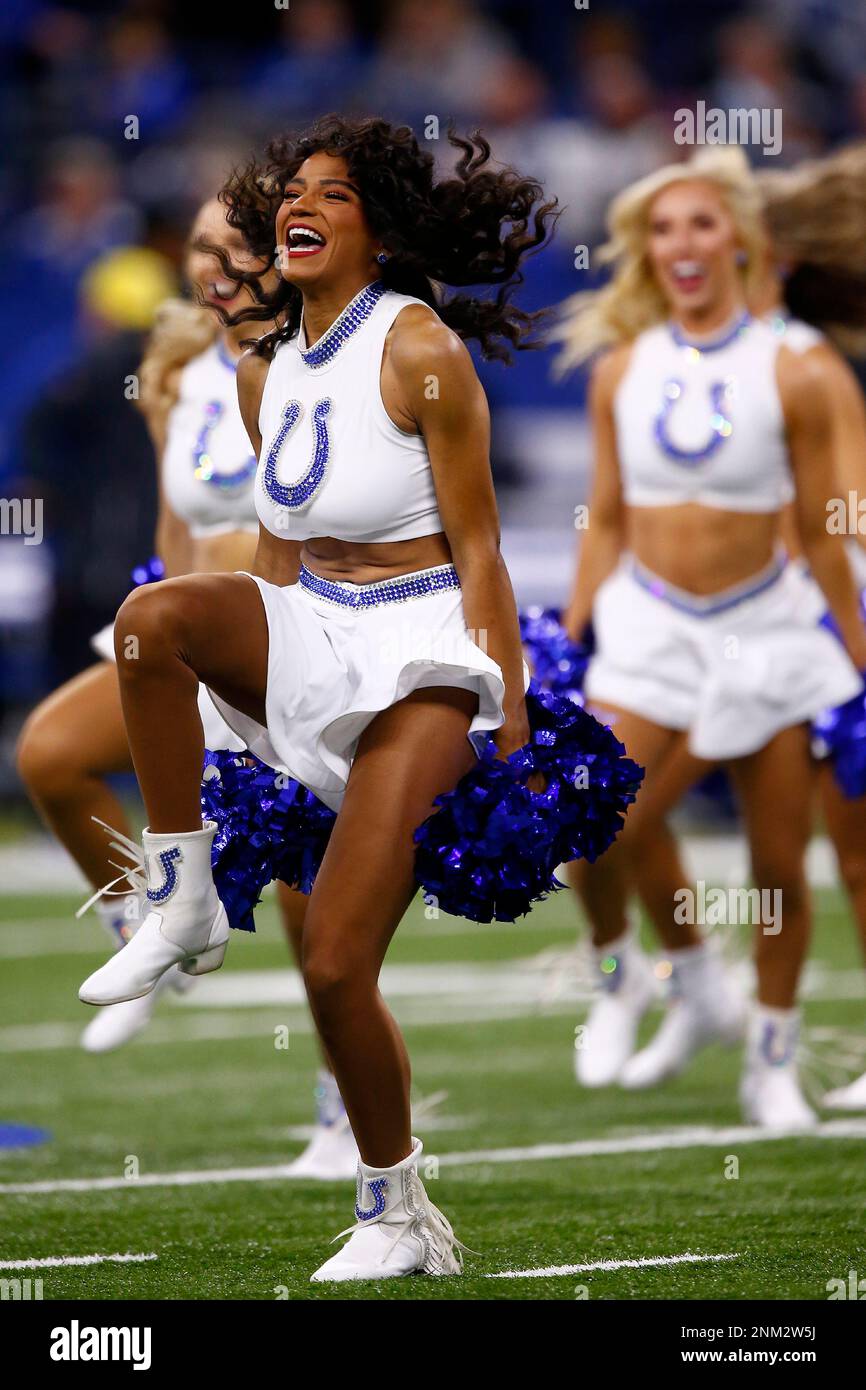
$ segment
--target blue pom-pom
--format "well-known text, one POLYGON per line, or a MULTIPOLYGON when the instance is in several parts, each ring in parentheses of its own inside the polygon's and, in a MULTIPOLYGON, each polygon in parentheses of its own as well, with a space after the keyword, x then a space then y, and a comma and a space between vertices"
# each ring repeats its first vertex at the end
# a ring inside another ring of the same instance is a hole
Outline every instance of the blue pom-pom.
POLYGON ((136 588, 146 584, 162 580, 165 576, 165 567, 163 562, 159 557, 153 556, 145 564, 136 566, 131 573, 132 587, 136 588))
POLYGON ((253 911, 265 886, 276 878, 308 894, 322 860, 336 816, 296 780, 276 772, 251 754, 206 750, 201 795, 203 817, 218 823, 211 854, 214 882, 232 928, 254 931, 253 911))
POLYGON ((817 756, 829 758, 835 780, 846 797, 855 799, 866 795, 866 684, 864 690, 844 704, 825 711, 813 721, 812 730, 813 748, 817 756))
POLYGON ((435 799, 437 808, 415 832, 417 877, 427 897, 447 912, 481 922, 512 921, 528 912, 533 903, 562 887, 553 872, 559 864, 582 858, 592 862, 607 849, 623 825, 623 812, 633 801, 644 774, 612 732, 571 700, 541 690, 533 681, 525 699, 532 735, 529 743, 505 760, 497 759, 495 744, 489 740, 476 766, 451 791, 435 799), (537 771, 547 779, 544 791, 532 792, 525 783, 537 771))
POLYGON ((535 680, 541 688, 583 704, 583 685, 588 664, 594 649, 594 639, 590 626, 579 643, 573 642, 562 625, 560 610, 532 606, 519 611, 520 636, 535 680))

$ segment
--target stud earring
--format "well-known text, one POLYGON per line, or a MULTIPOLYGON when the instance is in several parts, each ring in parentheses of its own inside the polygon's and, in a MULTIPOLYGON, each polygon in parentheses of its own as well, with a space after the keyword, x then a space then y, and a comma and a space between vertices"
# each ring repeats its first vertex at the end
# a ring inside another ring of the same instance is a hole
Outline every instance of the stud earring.
POLYGON ((741 268, 745 267, 748 263, 748 254, 743 248, 737 251, 735 259, 737 266, 741 268))
POLYGON ((383 251, 381 251, 377 254, 376 259, 377 263, 381 265, 385 265, 389 259, 388 255, 383 251))

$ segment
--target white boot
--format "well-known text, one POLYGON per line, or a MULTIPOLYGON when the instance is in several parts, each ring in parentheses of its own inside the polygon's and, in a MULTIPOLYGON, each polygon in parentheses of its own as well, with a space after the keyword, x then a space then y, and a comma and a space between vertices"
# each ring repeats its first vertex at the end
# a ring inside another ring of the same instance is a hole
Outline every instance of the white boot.
POLYGON ((846 1111, 866 1111, 866 1072, 857 1079, 845 1086, 831 1090, 825 1094, 821 1102, 822 1106, 833 1110, 846 1111))
POLYGON ((796 1051, 799 1032, 799 1012, 795 1009, 778 1009, 757 1004, 749 1020, 745 1066, 740 1087, 740 1099, 747 1122, 778 1132, 813 1127, 817 1121, 817 1117, 801 1092, 796 1063, 796 1051))
POLYGON ((574 1062, 576 1079, 581 1086, 598 1087, 612 1084, 618 1079, 624 1065, 634 1051, 640 1020, 655 999, 657 991, 652 965, 637 943, 635 932, 629 930, 614 941, 593 950, 600 997, 592 1004, 581 1034, 576 1037, 574 1062))
POLYGON ((225 912, 216 892, 211 872, 211 846, 217 824, 209 820, 201 830, 174 834, 154 834, 145 828, 142 851, 123 835, 113 842, 133 863, 124 873, 138 888, 145 889, 150 909, 142 925, 124 948, 80 986, 79 999, 93 1005, 115 1004, 147 995, 170 967, 177 965, 187 974, 203 974, 221 967, 230 931, 225 912))
POLYGON ((287 1176, 291 1178, 307 1178, 328 1181, 348 1179, 356 1175, 359 1161, 358 1151, 336 1080, 330 1072, 321 1067, 316 1088, 317 1120, 314 1132, 306 1148, 288 1167, 287 1176))
POLYGON ((680 1073, 701 1048, 715 1042, 732 1045, 742 1039, 745 1031, 747 1008, 745 997, 735 984, 717 953, 708 942, 670 952, 672 1000, 659 1029, 649 1044, 626 1061, 619 1079, 625 1089, 641 1089, 651 1087, 680 1073))
POLYGON ((404 1160, 390 1168, 376 1169, 359 1161, 357 1175, 356 1224, 339 1235, 350 1235, 345 1245, 311 1276, 311 1282, 359 1280, 377 1280, 419 1273, 437 1276, 462 1274, 462 1246, 455 1238, 449 1222, 429 1200, 416 1170, 423 1146, 414 1137, 412 1151, 404 1160))

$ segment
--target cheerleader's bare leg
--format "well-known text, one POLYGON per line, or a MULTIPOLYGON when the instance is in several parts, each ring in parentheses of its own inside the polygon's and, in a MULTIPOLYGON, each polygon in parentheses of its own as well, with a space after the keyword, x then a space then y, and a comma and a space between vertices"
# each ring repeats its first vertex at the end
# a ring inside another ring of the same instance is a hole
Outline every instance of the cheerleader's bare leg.
POLYGON ((312 1011, 337 1077, 363 1160, 387 1168, 405 1158, 411 1150, 408 1059, 400 1033, 378 990, 377 979, 389 942, 415 892, 413 831, 429 815, 435 796, 454 787, 475 759, 466 736, 478 700, 472 692, 439 688, 420 690, 379 714, 362 736, 334 830, 311 896, 304 930, 303 971, 312 1011))
POLYGON ((312 893, 304 931, 304 977, 313 1014, 333 1065, 361 1152, 355 1225, 346 1244, 311 1277, 317 1282, 401 1276, 415 1271, 432 1274, 458 1274, 462 1266, 451 1227, 429 1198, 418 1174, 421 1145, 411 1134, 409 1060, 402 1036, 380 993, 377 979, 389 942, 415 892, 413 830, 429 815, 435 796, 454 787, 475 759, 466 737, 478 701, 472 691, 439 687, 419 690, 377 715, 362 735, 331 839, 312 893))
MULTIPOLYGON (((316 1122, 313 1133, 305 1149, 289 1166, 286 1174, 291 1177, 331 1180, 354 1176, 358 1160, 358 1151, 330 1060, 320 1039, 321 1057, 315 1092, 316 1122)), ((281 882, 277 882, 277 896, 282 927, 299 970, 302 966, 304 928, 309 897, 281 882)))
POLYGON ((813 779, 807 726, 799 725, 780 732, 760 751, 729 766, 739 792, 749 841, 753 880, 761 895, 761 921, 756 927, 757 1006, 751 1019, 741 1097, 747 1118, 770 1128, 809 1126, 816 1119, 798 1087, 796 1060, 798 1032, 797 991, 811 933, 811 904, 805 869, 805 854, 811 832, 813 779))
MULTIPOLYGON (((574 1059, 576 1079, 583 1086, 595 1087, 614 1084, 635 1048, 639 1022, 656 997, 657 990, 650 962, 640 947, 628 915, 628 901, 634 885, 631 855, 632 813, 638 811, 638 802, 628 815, 619 839, 594 865, 581 861, 569 866, 569 876, 590 923, 598 995, 583 1026, 576 1030, 574 1059)), ((611 726, 636 762, 646 769, 646 783, 651 786, 654 771, 674 751, 683 735, 654 724, 635 713, 607 706, 589 711, 611 726)))
POLYGON ((693 887, 680 858, 677 842, 665 818, 686 791, 717 765, 693 756, 683 740, 654 772, 647 786, 641 791, 629 829, 634 884, 663 945, 670 970, 666 1010, 661 1024, 648 1045, 628 1058, 619 1074, 619 1083, 629 1090, 650 1088, 682 1072, 698 1051, 710 1043, 734 1044, 742 1038, 746 1020, 746 999, 743 989, 725 963, 718 940, 704 934, 695 919, 697 914, 683 910, 690 900, 682 891, 693 887))
POLYGON ((82 672, 42 701, 25 723, 17 745, 17 768, 31 800, 46 824, 65 847, 94 888, 101 886, 110 875, 109 853, 104 834, 91 818, 97 816, 125 833, 129 833, 123 807, 104 779, 110 774, 132 770, 115 668, 106 660, 82 672))

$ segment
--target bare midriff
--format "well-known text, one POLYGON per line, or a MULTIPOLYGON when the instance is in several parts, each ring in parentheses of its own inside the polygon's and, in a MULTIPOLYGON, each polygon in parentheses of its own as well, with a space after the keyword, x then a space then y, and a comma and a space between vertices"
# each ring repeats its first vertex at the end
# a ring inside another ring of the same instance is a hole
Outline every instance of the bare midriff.
POLYGON ((766 567, 772 560, 779 541, 780 513, 749 513, 729 511, 688 503, 676 506, 652 507, 629 507, 626 512, 626 548, 644 566, 672 585, 697 595, 709 595, 743 583, 766 567))
POLYGON ((363 584, 379 581, 418 570, 426 569, 451 563, 451 552, 445 533, 441 532, 415 539, 388 543, 364 543, 348 542, 329 537, 313 538, 302 543, 300 555, 302 563, 310 570, 326 579, 363 584))

